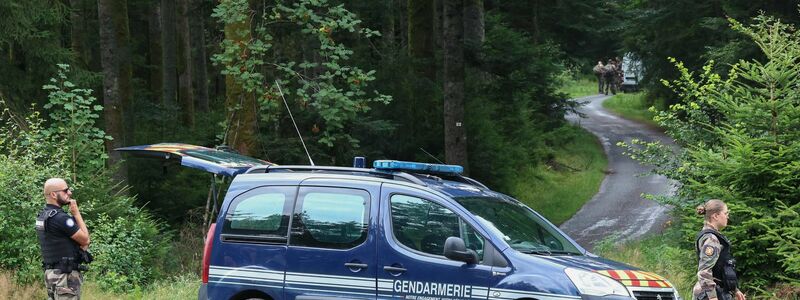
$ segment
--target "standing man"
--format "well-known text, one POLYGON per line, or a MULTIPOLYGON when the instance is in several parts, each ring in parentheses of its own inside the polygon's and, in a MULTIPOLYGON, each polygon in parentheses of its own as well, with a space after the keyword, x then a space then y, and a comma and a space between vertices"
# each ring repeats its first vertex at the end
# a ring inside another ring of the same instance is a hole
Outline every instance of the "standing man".
POLYGON ((92 259, 87 257, 90 240, 88 230, 78 208, 77 201, 71 198, 72 190, 62 178, 51 178, 46 181, 43 188, 46 204, 36 219, 36 229, 41 250, 48 300, 79 299, 82 280, 81 263, 89 263, 92 259), (63 211, 62 206, 69 205, 71 216, 63 211))
POLYGON ((593 71, 597 79, 598 83, 598 93, 601 94, 603 93, 603 80, 604 66, 602 62, 603 61, 598 61, 596 65, 593 67, 593 71))
POLYGON ((613 61, 613 59, 609 59, 606 65, 604 66, 603 79, 605 86, 605 90, 603 94, 608 95, 609 91, 615 95, 616 93, 615 79, 616 73, 616 67, 613 61))

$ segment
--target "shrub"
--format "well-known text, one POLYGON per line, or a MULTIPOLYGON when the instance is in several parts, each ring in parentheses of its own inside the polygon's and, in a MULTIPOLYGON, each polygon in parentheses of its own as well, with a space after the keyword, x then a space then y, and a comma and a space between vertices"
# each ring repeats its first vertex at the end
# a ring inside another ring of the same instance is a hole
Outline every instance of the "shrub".
POLYGON ((41 259, 37 237, 33 229, 35 217, 44 205, 43 184, 46 179, 53 177, 67 178, 71 187, 76 188, 73 197, 77 199, 93 240, 90 249, 97 260, 86 275, 98 279, 102 288, 120 291, 138 287, 152 281, 163 270, 147 267, 167 252, 169 236, 161 233, 161 224, 153 220, 148 212, 134 207, 132 198, 120 193, 119 184, 112 181, 109 170, 104 167, 105 153, 102 142, 107 137, 96 126, 98 108, 88 90, 79 89, 67 80, 68 67, 60 64, 61 72, 44 88, 50 91, 48 107, 50 118, 45 118, 32 106, 33 113, 22 119, 5 108, 0 115, 0 191, 0 233, 5 239, 0 245, 0 268, 14 270, 17 282, 28 283, 42 280, 41 259))
POLYGON ((701 226, 703 220, 692 217, 694 206, 709 198, 721 198, 728 203, 731 214, 730 226, 724 231, 733 242, 733 250, 745 287, 761 289, 777 281, 798 282, 800 275, 800 239, 798 239, 800 206, 800 130, 800 94, 797 89, 800 84, 800 36, 792 26, 784 24, 772 18, 762 16, 755 18, 754 26, 746 27, 731 19, 733 28, 749 36, 765 53, 766 61, 742 61, 732 66, 727 79, 713 73, 712 62, 707 65, 699 76, 699 80, 680 63, 676 63, 682 79, 665 83, 682 97, 681 102, 658 114, 656 120, 683 148, 676 154, 659 144, 636 141, 631 145, 625 145, 633 158, 655 165, 657 172, 676 180, 681 184, 677 197, 668 202, 679 205, 684 219, 684 239, 686 247, 693 247, 695 235, 701 226))

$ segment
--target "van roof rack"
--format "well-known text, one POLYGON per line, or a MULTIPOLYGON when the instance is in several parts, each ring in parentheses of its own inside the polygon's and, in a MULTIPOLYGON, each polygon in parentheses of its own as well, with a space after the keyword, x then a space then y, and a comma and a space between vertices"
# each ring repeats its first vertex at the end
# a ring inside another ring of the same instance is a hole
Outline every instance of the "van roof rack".
POLYGON ((351 175, 366 175, 383 178, 405 181, 424 186, 428 186, 425 182, 414 176, 405 172, 394 172, 371 169, 363 168, 341 167, 331 166, 310 166, 304 165, 300 166, 282 165, 277 165, 275 166, 257 166, 252 168, 245 172, 247 174, 257 173, 284 172, 314 172, 337 173, 351 175))

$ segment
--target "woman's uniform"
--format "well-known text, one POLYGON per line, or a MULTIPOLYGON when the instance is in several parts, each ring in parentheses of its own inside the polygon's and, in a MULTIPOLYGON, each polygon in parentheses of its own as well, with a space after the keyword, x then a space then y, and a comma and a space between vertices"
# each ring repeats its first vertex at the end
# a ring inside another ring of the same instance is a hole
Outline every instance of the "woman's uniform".
POLYGON ((696 242, 696 250, 699 261, 698 271, 697 273, 698 281, 693 290, 693 299, 698 300, 714 298, 721 300, 735 299, 734 295, 738 288, 738 282, 735 270, 735 260, 731 254, 731 248, 730 243, 727 238, 714 228, 706 224, 698 235, 696 242))

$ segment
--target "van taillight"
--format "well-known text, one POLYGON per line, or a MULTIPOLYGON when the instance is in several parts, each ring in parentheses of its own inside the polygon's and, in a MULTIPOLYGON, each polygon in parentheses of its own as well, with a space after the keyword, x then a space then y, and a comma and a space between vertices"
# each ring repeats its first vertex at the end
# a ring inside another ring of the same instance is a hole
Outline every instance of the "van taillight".
POLYGON ((209 228, 205 241, 202 264, 202 283, 208 283, 209 275, 209 271, 211 251, 213 242, 213 238, 215 230, 216 223, 212 223, 209 228))

